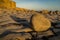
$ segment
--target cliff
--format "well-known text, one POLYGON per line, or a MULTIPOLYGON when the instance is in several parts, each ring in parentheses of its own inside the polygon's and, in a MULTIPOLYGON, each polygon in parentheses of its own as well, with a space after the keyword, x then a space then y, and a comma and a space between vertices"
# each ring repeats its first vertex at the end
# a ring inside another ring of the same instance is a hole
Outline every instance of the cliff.
POLYGON ((0 8, 16 8, 16 3, 14 1, 10 0, 0 0, 0 8))

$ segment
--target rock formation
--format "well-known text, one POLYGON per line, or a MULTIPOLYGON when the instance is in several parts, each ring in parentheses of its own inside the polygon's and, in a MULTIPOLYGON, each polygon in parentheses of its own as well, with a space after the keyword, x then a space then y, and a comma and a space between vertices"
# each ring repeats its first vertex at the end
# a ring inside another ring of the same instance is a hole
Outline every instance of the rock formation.
POLYGON ((0 0, 0 8, 16 8, 16 3, 14 1, 10 0, 0 0))
MULTIPOLYGON (((60 19, 60 17, 56 17, 56 15, 52 15, 50 16, 50 15, 45 15, 45 14, 48 14, 48 10, 44 10, 42 11, 42 14, 35 11, 34 10, 28 10, 23 8, 18 8, 16 7, 16 3, 14 1, 11 0, 0 0, 0 40, 9 40, 10 39, 10 40, 23 40, 28 38, 28 40, 31 39, 31 38, 34 40, 33 38, 36 38, 35 36, 36 34, 35 31, 37 31, 37 39, 38 37, 41 38, 42 36, 49 36, 49 35, 54 35, 51 30, 48 30, 51 27, 51 23, 50 22, 51 20, 48 19, 52 19, 54 21, 56 18, 60 19), (34 31, 34 32, 33 32, 30 34, 31 31, 34 31), (51 17, 51 16, 54 16, 54 17, 51 17), (28 34, 25 34, 25 33, 28 33, 28 34), (1 8, 3 8, 2 10, 1 8), (42 15, 42 14, 44 14, 42 15), (32 16, 32 15, 34 15, 32 16), (49 18, 47 19, 47 18, 49 18), (23 34, 24 33, 24 35, 23 34), (32 37, 34 37, 32 38, 32 37), (47 17, 46 17, 47 16, 47 17), (55 19, 54 18, 55 18, 55 19), (48 31, 47 31, 48 30, 48 31), (31 35, 32 34, 32 35, 31 35)), ((60 13, 58 12, 59 16, 60 16, 60 13)))

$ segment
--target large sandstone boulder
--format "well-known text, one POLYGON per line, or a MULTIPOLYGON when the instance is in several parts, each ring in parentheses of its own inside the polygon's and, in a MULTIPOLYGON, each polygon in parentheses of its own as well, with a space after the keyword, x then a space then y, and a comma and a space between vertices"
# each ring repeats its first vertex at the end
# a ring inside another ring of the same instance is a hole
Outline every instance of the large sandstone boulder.
POLYGON ((32 23, 33 27, 35 30, 36 31, 44 31, 48 30, 51 26, 51 24, 49 20, 42 15, 40 14, 35 14, 32 18, 32 23))

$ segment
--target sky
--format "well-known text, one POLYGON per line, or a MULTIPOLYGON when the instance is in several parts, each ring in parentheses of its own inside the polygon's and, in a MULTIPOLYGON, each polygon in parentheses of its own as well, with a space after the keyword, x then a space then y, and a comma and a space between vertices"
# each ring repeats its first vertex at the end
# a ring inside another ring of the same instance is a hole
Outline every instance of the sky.
POLYGON ((16 6, 22 8, 24 8, 34 10, 41 10, 45 9, 50 10, 60 10, 60 0, 13 0, 16 2, 16 6))

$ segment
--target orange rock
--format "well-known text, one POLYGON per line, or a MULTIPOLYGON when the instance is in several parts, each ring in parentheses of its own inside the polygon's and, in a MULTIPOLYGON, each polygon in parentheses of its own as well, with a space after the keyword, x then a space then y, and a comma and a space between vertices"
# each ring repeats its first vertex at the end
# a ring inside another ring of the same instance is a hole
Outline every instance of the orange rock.
POLYGON ((6 9, 12 8, 16 8, 16 3, 14 1, 8 0, 0 0, 0 8, 8 8, 6 9))
POLYGON ((33 27, 35 31, 44 31, 48 30, 51 26, 51 24, 49 20, 50 19, 45 18, 44 16, 40 14, 37 14, 33 16, 32 21, 33 27))

